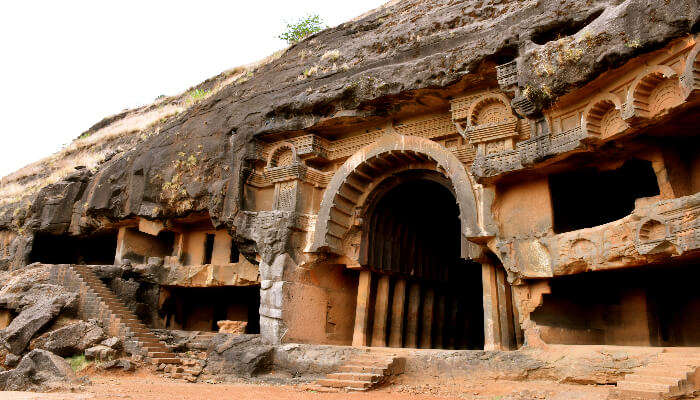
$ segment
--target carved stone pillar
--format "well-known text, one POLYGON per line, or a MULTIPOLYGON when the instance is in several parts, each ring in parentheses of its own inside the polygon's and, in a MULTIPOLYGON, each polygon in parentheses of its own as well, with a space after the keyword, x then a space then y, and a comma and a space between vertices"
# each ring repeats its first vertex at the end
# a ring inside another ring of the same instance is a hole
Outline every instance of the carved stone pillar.
POLYGON ((483 263, 482 268, 483 301, 484 317, 484 350, 501 350, 500 321, 498 313, 498 289, 496 273, 496 269, 494 265, 483 263))
POLYGON ((359 278, 357 295, 355 320, 352 345, 355 346, 368 346, 368 341, 367 335, 368 333, 368 326, 370 313, 371 277, 372 273, 369 271, 361 271, 359 278))
POLYGON ((423 304, 422 327, 420 346, 422 348, 431 348, 432 342, 432 330, 434 301, 434 297, 435 297, 433 288, 427 288, 425 292, 423 304))
POLYGON ((382 275, 378 280, 376 300, 375 301, 375 306, 373 330, 371 344, 374 347, 386 347, 386 335, 389 306, 389 298, 390 276, 386 275, 382 275))
POLYGON ((501 348, 505 350, 514 349, 516 345, 514 340, 515 336, 513 321, 512 296, 510 286, 506 280, 504 271, 499 267, 496 272, 498 291, 498 312, 499 316, 501 348))
POLYGON ((406 324, 406 330, 405 347, 412 348, 418 348, 418 322, 420 318, 419 312, 420 310, 420 285, 417 283, 411 283, 409 288, 407 313, 406 324))
POLYGON ((390 330, 389 347, 402 347, 403 338, 404 316, 406 286, 406 282, 404 279, 400 279, 395 282, 393 293, 391 325, 390 330))

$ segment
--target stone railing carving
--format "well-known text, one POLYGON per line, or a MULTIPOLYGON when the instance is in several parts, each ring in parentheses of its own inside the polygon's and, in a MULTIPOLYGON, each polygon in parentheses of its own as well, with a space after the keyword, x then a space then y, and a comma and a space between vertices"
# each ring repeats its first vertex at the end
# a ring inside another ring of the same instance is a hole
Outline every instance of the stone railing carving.
POLYGON ((516 149, 490 154, 477 154, 472 166, 472 173, 479 178, 492 177, 504 173, 518 170, 542 160, 556 155, 578 149, 585 145, 586 140, 593 139, 578 126, 570 130, 552 135, 547 134, 538 136, 519 142, 516 149))
POLYGON ((516 60, 510 62, 496 66, 497 78, 499 85, 502 89, 508 88, 509 86, 514 85, 518 83, 517 62, 516 60))

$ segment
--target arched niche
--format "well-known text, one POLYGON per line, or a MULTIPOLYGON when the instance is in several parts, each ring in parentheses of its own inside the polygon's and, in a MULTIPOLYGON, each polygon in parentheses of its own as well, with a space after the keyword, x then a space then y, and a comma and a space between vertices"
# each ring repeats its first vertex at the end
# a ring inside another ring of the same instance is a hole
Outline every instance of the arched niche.
POLYGON ((270 150, 268 158, 266 168, 272 168, 279 167, 288 165, 293 164, 298 160, 297 153, 295 146, 291 143, 287 142, 283 142, 278 144, 270 150))
MULTIPOLYGON (((309 249, 310 252, 326 251, 344 256, 343 242, 350 229, 358 223, 358 214, 375 188, 385 177, 400 171, 410 169, 424 169, 438 171, 449 182, 459 208, 461 231, 463 238, 473 238, 487 236, 486 230, 482 227, 485 216, 479 211, 474 183, 465 168, 453 154, 437 143, 420 137, 387 134, 350 157, 335 173, 323 196, 315 229, 313 241, 309 249)), ((462 254, 469 252, 463 248, 462 254)))
POLYGON ((656 65, 645 69, 635 80, 629 88, 626 99, 627 109, 625 113, 624 118, 627 122, 633 125, 641 120, 651 118, 657 115, 666 109, 677 106, 683 102, 683 95, 680 87, 680 83, 676 71, 665 65, 656 65))
POLYGON ((618 97, 610 93, 606 93, 596 97, 583 112, 581 124, 582 129, 589 134, 601 138, 607 138, 625 130, 628 126, 626 122, 622 119, 621 112, 622 106, 618 97))
POLYGON ((468 112, 468 127, 472 127, 494 125, 508 122, 515 119, 510 110, 508 98, 501 94, 490 94, 478 100, 472 104, 468 112))

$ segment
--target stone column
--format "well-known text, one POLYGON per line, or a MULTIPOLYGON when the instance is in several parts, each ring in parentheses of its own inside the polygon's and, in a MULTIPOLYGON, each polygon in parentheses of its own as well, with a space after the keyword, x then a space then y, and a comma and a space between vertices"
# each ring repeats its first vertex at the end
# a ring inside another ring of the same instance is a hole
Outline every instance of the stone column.
POLYGON ((425 292, 423 306, 422 324, 422 329, 420 345, 421 348, 431 348, 432 342, 432 325, 433 321, 434 295, 434 288, 427 288, 425 292))
POLYGON ((357 295, 355 320, 352 345, 355 346, 368 346, 368 339, 367 337, 370 312, 371 278, 372 272, 364 270, 360 272, 357 295))
POLYGON ((446 307, 446 299, 444 295, 440 294, 436 298, 435 328, 434 337, 434 347, 440 349, 444 347, 445 329, 446 307))
POLYGON ((496 273, 496 269, 493 265, 484 263, 482 266, 483 304, 484 314, 484 350, 501 350, 500 330, 500 321, 498 313, 498 293, 496 273))
POLYGON ((410 348, 418 348, 418 327, 420 304, 420 285, 417 283, 411 283, 410 286, 408 298, 408 305, 406 321, 406 330, 405 347, 410 348))
POLYGON ((402 347, 403 338, 404 316, 406 282, 404 279, 400 279, 395 282, 393 293, 391 325, 390 330, 389 346, 398 348, 402 347))
POLYGON ((373 330, 371 345, 373 347, 386 347, 386 335, 389 306, 389 298, 390 276, 386 275, 382 275, 378 280, 376 300, 375 301, 375 306, 373 330))
POLYGON ((496 274, 498 289, 498 311, 501 330, 501 343, 502 349, 506 350, 515 349, 515 336, 513 322, 512 297, 510 287, 506 279, 505 274, 502 268, 497 268, 496 274))

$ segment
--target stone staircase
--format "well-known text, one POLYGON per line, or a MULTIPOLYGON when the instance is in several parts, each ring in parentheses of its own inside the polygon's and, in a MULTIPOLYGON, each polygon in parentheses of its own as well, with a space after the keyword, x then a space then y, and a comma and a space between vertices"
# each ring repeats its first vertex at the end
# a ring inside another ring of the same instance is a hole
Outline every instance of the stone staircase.
POLYGON ((120 337, 124 342, 126 351, 142 355, 148 361, 156 365, 165 364, 180 364, 180 359, 143 324, 138 319, 93 272, 89 266, 79 265, 54 265, 51 271, 51 281, 64 286, 71 290, 79 293, 78 315, 85 320, 93 318, 100 320, 111 335, 120 337))
POLYGON ((690 398, 700 391, 700 349, 696 348, 667 348, 659 355, 658 359, 643 367, 637 369, 631 374, 626 375, 623 380, 617 382, 616 388, 612 389, 608 399, 621 400, 660 400, 690 398))
POLYGON ((390 376, 397 375, 404 372, 405 364, 405 359, 389 352, 373 351, 369 348, 368 351, 351 357, 349 361, 338 368, 338 372, 329 374, 323 379, 316 381, 317 385, 329 388, 343 389, 361 391, 369 390, 386 382, 390 376))

